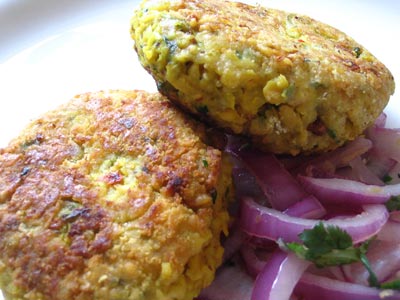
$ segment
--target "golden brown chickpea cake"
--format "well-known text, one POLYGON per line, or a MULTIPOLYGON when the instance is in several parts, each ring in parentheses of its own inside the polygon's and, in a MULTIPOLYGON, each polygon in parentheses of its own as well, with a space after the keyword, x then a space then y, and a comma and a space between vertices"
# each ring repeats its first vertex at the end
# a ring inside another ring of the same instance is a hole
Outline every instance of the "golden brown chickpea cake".
POLYGON ((381 113, 394 89, 393 77, 383 64, 362 46, 340 31, 306 16, 223 0, 144 0, 132 18, 131 34, 135 42, 135 48, 142 64, 154 77, 161 92, 171 99, 202 119, 235 133, 250 136, 262 149, 279 153, 320 152, 330 150, 359 135, 381 113))
POLYGON ((205 144, 206 134, 204 126, 188 118, 162 96, 141 91, 108 91, 79 95, 58 109, 48 113, 28 126, 21 135, 0 151, 0 284, 6 299, 54 300, 173 299, 191 299, 213 280, 215 268, 220 264, 223 250, 220 244, 220 232, 226 233, 228 218, 225 204, 231 193, 230 164, 220 151, 205 144))

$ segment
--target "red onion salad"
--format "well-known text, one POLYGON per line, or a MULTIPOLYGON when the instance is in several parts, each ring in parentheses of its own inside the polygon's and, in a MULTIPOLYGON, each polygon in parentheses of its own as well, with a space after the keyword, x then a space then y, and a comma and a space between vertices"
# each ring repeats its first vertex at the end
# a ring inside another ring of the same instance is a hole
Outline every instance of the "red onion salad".
POLYGON ((364 135, 331 152, 316 156, 300 157, 280 157, 253 149, 240 138, 229 136, 226 151, 231 154, 234 165, 233 175, 236 187, 236 202, 231 211, 233 222, 230 235, 224 242, 226 251, 223 264, 217 272, 215 281, 201 293, 198 299, 203 300, 229 299, 234 300, 306 300, 329 299, 342 300, 371 299, 400 299, 400 129, 384 128, 386 117, 383 113, 373 126, 367 130, 364 135), (346 256, 356 255, 360 260, 339 259, 324 265, 324 256, 319 260, 311 258, 319 249, 310 250, 312 246, 334 241, 346 256), (342 247, 332 233, 345 238, 351 244, 342 247), (320 236, 316 235, 317 229, 321 231, 320 236))

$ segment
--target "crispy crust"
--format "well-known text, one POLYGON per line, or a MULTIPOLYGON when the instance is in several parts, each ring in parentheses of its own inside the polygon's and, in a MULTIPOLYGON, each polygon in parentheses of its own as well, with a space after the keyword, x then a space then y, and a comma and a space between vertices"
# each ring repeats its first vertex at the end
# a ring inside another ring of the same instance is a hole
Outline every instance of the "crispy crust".
POLYGON ((250 136, 262 149, 279 153, 319 152, 330 150, 359 135, 381 113, 394 89, 394 80, 387 68, 362 46, 340 31, 306 16, 223 0, 172 0, 148 1, 144 0, 132 19, 131 33, 141 64, 154 76, 160 91, 198 117, 233 132, 250 136))
POLYGON ((219 241, 220 233, 227 230, 228 215, 225 206, 231 192, 230 166, 220 151, 208 146, 203 142, 206 138, 204 126, 187 118, 160 94, 151 94, 140 91, 107 91, 76 96, 71 102, 33 122, 23 133, 0 152, 0 284, 7 299, 75 299, 192 299, 201 289, 212 281, 215 270, 221 261, 222 249, 219 241))

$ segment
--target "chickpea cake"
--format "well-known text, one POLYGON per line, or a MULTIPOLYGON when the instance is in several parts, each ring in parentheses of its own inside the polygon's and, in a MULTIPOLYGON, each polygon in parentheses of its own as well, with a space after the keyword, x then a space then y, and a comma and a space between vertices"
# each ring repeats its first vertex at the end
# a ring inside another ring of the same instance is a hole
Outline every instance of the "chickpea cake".
POLYGON ((67 300, 192 299, 213 280, 215 269, 220 265, 223 250, 220 244, 220 235, 227 233, 228 215, 225 204, 231 193, 231 165, 221 151, 205 144, 207 137, 205 127, 184 115, 163 96, 140 91, 121 91, 115 90, 78 95, 68 103, 33 122, 5 148, 0 150, 0 285, 6 299, 20 300, 67 300))
POLYGON ((135 42, 135 49, 143 66, 154 78, 161 93, 200 118, 234 133, 250 136, 255 144, 268 151, 291 154, 321 152, 333 149, 361 134, 381 113, 394 89, 394 80, 389 70, 361 45, 337 29, 306 16, 224 0, 145 0, 135 12, 131 24, 131 35, 135 42))

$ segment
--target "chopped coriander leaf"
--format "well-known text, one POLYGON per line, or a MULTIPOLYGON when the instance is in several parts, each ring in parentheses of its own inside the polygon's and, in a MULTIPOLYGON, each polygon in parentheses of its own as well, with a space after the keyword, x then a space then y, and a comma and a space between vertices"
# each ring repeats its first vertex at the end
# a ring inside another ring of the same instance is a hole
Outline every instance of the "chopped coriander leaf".
POLYGON ((162 94, 167 95, 171 99, 178 99, 179 95, 178 94, 178 90, 168 82, 164 81, 157 81, 156 84, 157 84, 157 88, 162 94))
POLYGON ((167 46, 169 50, 169 53, 172 54, 176 51, 178 47, 176 41, 171 40, 164 36, 162 38, 164 42, 167 46))
POLYGON ((207 160, 203 159, 202 162, 204 167, 208 167, 209 165, 207 160))
POLYGON ((387 282, 381 284, 380 287, 383 289, 400 290, 400 280, 396 280, 387 282))
POLYGON ((328 128, 327 132, 329 136, 333 139, 336 139, 337 137, 336 132, 333 130, 328 128))
POLYGON ((189 24, 183 21, 177 21, 177 23, 175 25, 175 29, 179 31, 185 32, 189 32, 190 31, 190 27, 189 24))
POLYGON ((290 99, 294 94, 295 92, 295 88, 294 84, 290 84, 288 88, 284 89, 284 90, 281 95, 282 97, 286 99, 290 99))
POLYGON ((389 212, 396 211, 400 210, 400 195, 396 195, 398 196, 393 196, 385 203, 386 207, 387 208, 389 212))
POLYGON ((371 287, 375 287, 379 288, 380 286, 380 284, 375 273, 374 272, 365 253, 360 253, 360 260, 361 262, 368 272, 369 276, 368 278, 368 282, 371 287))
POLYGON ((314 81, 310 83, 311 87, 313 87, 313 88, 318 90, 319 89, 324 89, 327 87, 324 84, 318 81, 314 81))
MULTIPOLYGON (((307 230, 300 234, 301 239, 307 247, 311 248, 318 247, 322 247, 327 250, 322 250, 322 254, 328 252, 332 249, 345 249, 352 246, 352 241, 350 236, 344 231, 340 227, 329 226, 325 227, 323 223, 319 222, 313 229, 307 230)), ((321 252, 321 250, 318 251, 321 252)))
POLYGON ((356 58, 359 58, 362 53, 362 49, 359 47, 354 47, 353 49, 354 55, 355 53, 356 58))
POLYGON ((347 233, 338 227, 330 226, 325 227, 322 222, 321 222, 309 230, 304 230, 299 236, 303 243, 303 249, 300 250, 299 244, 295 243, 286 244, 288 248, 293 251, 301 257, 305 259, 313 262, 319 267, 332 266, 346 264, 359 261, 358 254, 352 247, 352 239, 347 233))
POLYGON ((388 183, 394 179, 389 175, 387 173, 382 179, 384 183, 388 183))
POLYGON ((368 279, 370 286, 376 287, 380 287, 377 277, 373 271, 366 255, 370 242, 369 240, 357 247, 353 245, 352 237, 347 232, 336 226, 326 226, 321 222, 320 222, 311 229, 303 231, 299 236, 303 244, 294 242, 290 243, 283 243, 284 247, 293 252, 299 257, 312 262, 318 267, 336 266, 358 262, 362 263, 369 273, 369 277, 368 279))
POLYGON ((240 59, 244 58, 243 57, 243 52, 242 52, 238 50, 236 50, 235 53, 235 55, 240 59))

